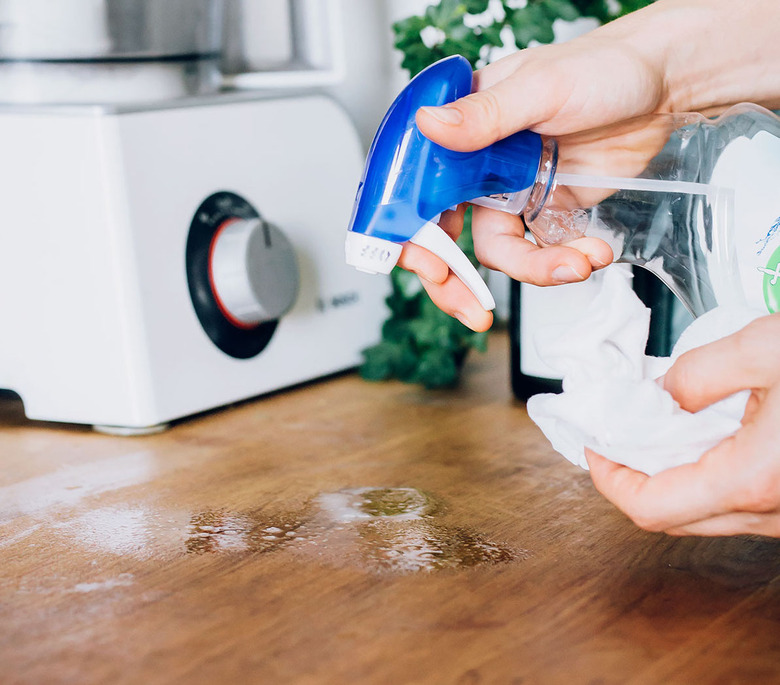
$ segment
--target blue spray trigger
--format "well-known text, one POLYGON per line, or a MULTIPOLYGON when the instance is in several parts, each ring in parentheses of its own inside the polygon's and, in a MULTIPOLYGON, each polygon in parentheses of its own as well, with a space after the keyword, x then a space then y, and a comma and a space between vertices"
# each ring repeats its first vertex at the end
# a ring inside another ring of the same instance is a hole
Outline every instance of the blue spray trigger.
MULTIPOLYGON (((408 242, 440 213, 458 204, 491 195, 508 194, 530 188, 536 179, 542 153, 542 142, 537 133, 522 131, 478 151, 458 152, 442 147, 425 137, 416 126, 415 116, 420 107, 448 104, 470 93, 472 88, 472 69, 466 58, 455 56, 441 60, 418 74, 396 98, 382 121, 370 149, 354 206, 347 241, 347 262, 365 270, 388 272, 397 261, 400 251, 396 246, 408 242), (384 263, 377 269, 365 260, 372 254, 382 257, 384 263), (378 241, 395 244, 383 247, 378 241)), ((491 302, 472 287, 479 277, 475 269, 467 275, 461 262, 456 270, 446 257, 453 253, 440 238, 426 241, 426 247, 442 258, 459 276, 485 306, 491 302)), ((428 228, 428 238, 434 233, 428 228)))

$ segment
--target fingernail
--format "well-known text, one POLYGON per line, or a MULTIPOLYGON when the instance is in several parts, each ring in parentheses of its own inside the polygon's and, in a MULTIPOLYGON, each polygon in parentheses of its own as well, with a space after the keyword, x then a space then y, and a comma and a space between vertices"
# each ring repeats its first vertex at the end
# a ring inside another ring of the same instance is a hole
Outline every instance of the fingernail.
POLYGON ((462 123, 463 119, 463 116, 459 109, 445 106, 439 107, 429 107, 421 107, 421 109, 442 123, 449 125, 458 125, 462 123))
POLYGON ((468 318, 461 312, 456 312, 452 314, 457 320, 465 326, 473 330, 473 328, 468 318))
POLYGON ((578 282, 584 280, 584 277, 571 266, 569 265, 562 265, 553 270, 551 275, 554 282, 559 283, 565 283, 578 282))
POLYGON ((595 268, 602 268, 608 265, 607 263, 602 261, 593 255, 588 254, 587 257, 591 265, 595 268))

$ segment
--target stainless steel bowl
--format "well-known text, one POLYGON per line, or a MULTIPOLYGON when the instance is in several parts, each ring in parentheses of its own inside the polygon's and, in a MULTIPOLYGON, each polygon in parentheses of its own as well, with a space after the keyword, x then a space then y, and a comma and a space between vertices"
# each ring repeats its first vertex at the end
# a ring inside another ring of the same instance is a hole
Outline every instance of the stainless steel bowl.
POLYGON ((0 59, 31 61, 117 61, 206 59, 219 56, 221 50, 223 0, 56 0, 0 0, 0 59))
POLYGON ((212 92, 221 85, 220 62, 223 33, 223 0, 37 0, 0 0, 0 103, 110 103, 143 100, 158 100, 212 92))

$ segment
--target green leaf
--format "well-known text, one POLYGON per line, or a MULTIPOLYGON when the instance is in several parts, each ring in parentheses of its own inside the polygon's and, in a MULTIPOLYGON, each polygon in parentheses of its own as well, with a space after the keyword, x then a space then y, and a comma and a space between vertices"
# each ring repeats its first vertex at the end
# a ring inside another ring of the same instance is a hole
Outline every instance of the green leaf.
POLYGON ((465 4, 460 0, 441 0, 440 4, 430 5, 425 12, 425 17, 432 25, 444 30, 452 25, 462 19, 466 12, 465 4))
POLYGON ((414 336, 410 328, 410 322, 416 320, 413 318, 391 317, 384 322, 382 329, 382 336, 384 340, 396 343, 405 343, 414 336))
POLYGON ((392 26, 394 34, 400 39, 408 38, 410 36, 419 36, 420 33, 428 24, 424 17, 418 16, 412 16, 396 22, 392 26))
POLYGON ((400 354, 400 346, 389 342, 383 341, 374 346, 364 349, 362 353, 364 358, 363 362, 359 369, 361 377, 367 380, 372 380, 377 381, 392 378, 395 374, 397 366, 397 360, 400 354))
POLYGON ((428 66, 429 66, 443 57, 446 56, 440 48, 430 49, 425 46, 421 39, 417 43, 406 48, 404 57, 401 66, 409 71, 410 76, 414 76, 428 66))
POLYGON ((503 41, 501 37, 501 31, 502 25, 495 23, 481 28, 478 35, 483 42, 489 46, 498 47, 503 47, 503 41))
POLYGON ((396 362, 395 375, 399 380, 406 382, 417 382, 418 378, 418 370, 420 358, 419 350, 410 342, 400 347, 400 352, 396 362))
POLYGON ((652 3, 655 0, 646 1, 648 0, 620 0, 619 4, 620 6, 620 10, 617 16, 622 16, 642 8, 652 3))
POLYGON ((381 381, 396 378, 407 381, 413 380, 417 372, 418 360, 418 354, 409 342, 397 342, 385 340, 371 347, 364 349, 362 353, 364 360, 359 369, 361 377, 367 380, 381 381))
POLYGON ((487 11, 490 3, 489 0, 462 0, 466 10, 469 14, 481 14, 487 11))
POLYGON ((446 39, 455 42, 473 42, 477 49, 481 46, 481 42, 478 38, 473 29, 460 22, 452 26, 448 32, 446 39))
POLYGON ((580 12, 574 4, 569 0, 543 0, 542 6, 548 17, 552 20, 561 19, 565 21, 573 21, 581 16, 580 12))
POLYGON ((459 369, 456 363, 454 354, 445 350, 433 349, 425 352, 421 358, 417 370, 417 375, 424 386, 430 389, 436 388, 451 387, 457 383, 459 375, 459 369))
POLYGON ((533 40, 542 43, 551 43, 554 39, 554 33, 552 27, 552 20, 546 12, 543 6, 539 4, 529 4, 524 8, 515 10, 507 17, 515 38, 516 43, 519 48, 526 48, 533 40))
POLYGON ((409 323, 409 329, 419 347, 426 347, 435 346, 441 338, 440 333, 440 327, 435 320, 419 318, 409 323))
POLYGON ((472 68, 476 68, 480 55, 480 45, 473 41, 466 41, 458 42, 447 40, 440 46, 445 56, 460 55, 467 59, 471 63, 472 68))

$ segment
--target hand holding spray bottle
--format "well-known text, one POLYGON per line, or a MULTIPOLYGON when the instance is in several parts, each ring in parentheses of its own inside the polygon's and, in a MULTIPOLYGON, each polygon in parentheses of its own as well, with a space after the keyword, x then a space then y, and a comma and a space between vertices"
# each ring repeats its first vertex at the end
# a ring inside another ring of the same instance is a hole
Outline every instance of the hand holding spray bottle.
POLYGON ((388 273, 396 263, 407 240, 435 252, 470 289, 485 309, 493 309, 494 301, 482 279, 453 241, 436 224, 440 213, 465 201, 522 215, 539 243, 562 243, 585 235, 602 238, 612 247, 615 261, 643 266, 657 275, 696 317, 719 304, 745 304, 774 312, 780 308, 780 118, 757 105, 737 105, 713 121, 697 114, 647 116, 602 129, 553 139, 523 130, 476 152, 457 152, 439 146, 423 136, 414 122, 418 107, 445 105, 471 92, 472 70, 466 59, 451 56, 418 73, 391 105, 373 141, 357 195, 346 243, 347 262, 366 271, 388 273))

